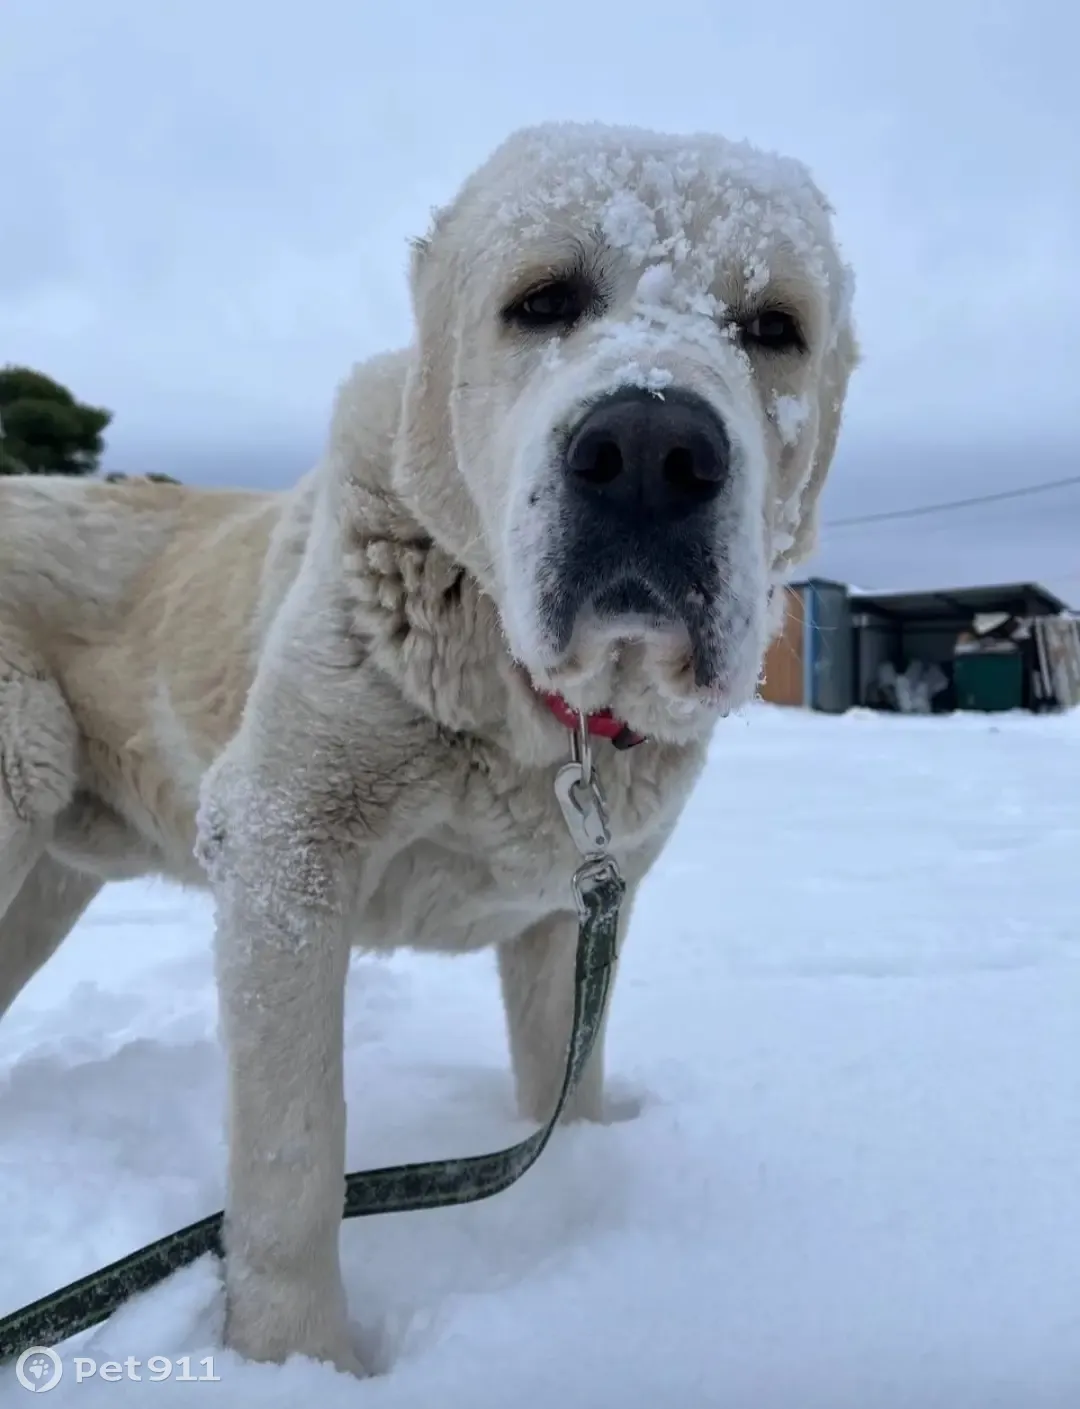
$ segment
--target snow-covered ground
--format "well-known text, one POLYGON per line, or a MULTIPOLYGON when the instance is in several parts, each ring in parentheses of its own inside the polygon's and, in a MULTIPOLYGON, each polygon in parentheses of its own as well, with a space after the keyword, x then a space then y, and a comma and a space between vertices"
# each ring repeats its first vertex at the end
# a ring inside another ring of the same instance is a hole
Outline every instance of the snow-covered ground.
MULTIPOLYGON (((475 1208, 352 1222, 343 1229, 344 1265, 360 1342, 378 1375, 362 1385, 307 1362, 251 1367, 216 1349, 221 1304, 214 1265, 198 1264, 83 1338, 82 1355, 126 1357, 214 1355, 215 1383, 75 1381, 70 1365, 50 1404, 220 1404, 480 1409, 1074 1409, 1080 1402, 1080 718, 821 718, 761 707, 722 728, 709 771, 636 912, 614 1008, 609 1051, 615 1088, 643 1103, 637 1118, 604 1128, 567 1128, 518 1187, 475 1208)), ((0 1314, 222 1203, 222 1065, 216 1041, 208 905, 160 884, 111 887, 0 1027, 0 1314)), ((349 1167, 483 1150, 517 1138, 492 961, 356 960, 348 998, 349 1167)), ((29 1402, 8 1369, 0 1380, 3 1405, 29 1402)))

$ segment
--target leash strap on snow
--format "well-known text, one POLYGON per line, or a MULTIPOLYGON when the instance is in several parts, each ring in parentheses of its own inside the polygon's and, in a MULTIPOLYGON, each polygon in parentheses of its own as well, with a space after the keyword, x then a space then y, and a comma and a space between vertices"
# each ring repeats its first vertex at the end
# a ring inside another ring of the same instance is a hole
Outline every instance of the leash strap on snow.
MULTIPOLYGON (((617 952, 618 921, 626 884, 606 847, 610 839, 602 797, 592 772, 588 742, 583 729, 575 738, 574 761, 559 771, 555 791, 576 844, 585 858, 572 879, 579 920, 573 1019, 562 1088, 546 1125, 510 1148, 479 1156, 394 1166, 346 1175, 344 1218, 421 1210, 468 1203, 494 1196, 520 1179, 540 1157, 590 1057, 603 1020, 617 952)), ((223 1214, 219 1212, 162 1238, 0 1320, 0 1365, 35 1347, 50 1347, 105 1320, 132 1296, 145 1291, 208 1253, 223 1256, 223 1214)))

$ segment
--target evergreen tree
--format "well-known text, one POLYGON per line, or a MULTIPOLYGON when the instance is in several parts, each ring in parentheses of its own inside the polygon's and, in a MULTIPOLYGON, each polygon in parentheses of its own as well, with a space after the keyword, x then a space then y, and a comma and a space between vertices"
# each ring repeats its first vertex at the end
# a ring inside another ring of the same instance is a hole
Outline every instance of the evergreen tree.
POLYGON ((96 472, 104 447, 103 432, 112 420, 112 412, 78 402, 68 389, 48 377, 29 368, 10 365, 0 368, 0 474, 53 474, 86 475, 96 472))

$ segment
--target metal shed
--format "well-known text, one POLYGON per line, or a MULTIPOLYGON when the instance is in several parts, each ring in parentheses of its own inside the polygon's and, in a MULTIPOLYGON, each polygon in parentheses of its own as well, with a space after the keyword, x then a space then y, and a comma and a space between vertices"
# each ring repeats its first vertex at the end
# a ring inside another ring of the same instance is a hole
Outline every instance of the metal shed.
POLYGON ((788 585, 784 629, 767 652, 760 698, 773 703, 805 707, 825 712, 843 712, 853 704, 853 654, 849 592, 845 584, 826 579, 814 578, 788 585))
POLYGON ((1038 658, 1038 631, 1022 632, 996 652, 980 650, 967 659, 957 643, 975 632, 980 620, 1026 623, 1067 613, 1067 605, 1047 589, 1032 583, 1010 584, 910 592, 851 592, 849 596, 853 650, 853 704, 878 706, 883 669, 902 675, 916 665, 933 678, 933 711, 938 712, 961 708, 1045 708, 1055 703, 1045 693, 1038 658))
POLYGON ((957 709, 1049 709, 1080 704, 1080 625, 1062 600, 1039 584, 1026 583, 900 592, 861 592, 829 579, 811 578, 787 587, 784 629, 767 653, 760 695, 765 701, 837 713, 855 706, 946 711, 957 709))

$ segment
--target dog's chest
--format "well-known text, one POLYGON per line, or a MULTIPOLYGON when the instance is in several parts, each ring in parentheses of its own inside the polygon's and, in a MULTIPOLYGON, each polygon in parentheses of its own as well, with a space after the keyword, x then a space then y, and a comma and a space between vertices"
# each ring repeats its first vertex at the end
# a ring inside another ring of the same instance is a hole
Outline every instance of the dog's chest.
MULTIPOLYGON (((515 938, 543 916, 573 909, 572 877, 582 858, 573 841, 553 788, 557 769, 531 771, 524 777, 471 768, 450 816, 388 858, 360 909, 358 944, 376 949, 404 946, 452 952, 468 951, 515 938)), ((668 787, 659 787, 650 768, 636 778, 624 760, 610 760, 604 788, 611 824, 612 850, 629 876, 642 869, 642 855, 661 845, 682 802, 681 778, 667 778, 668 787)))

